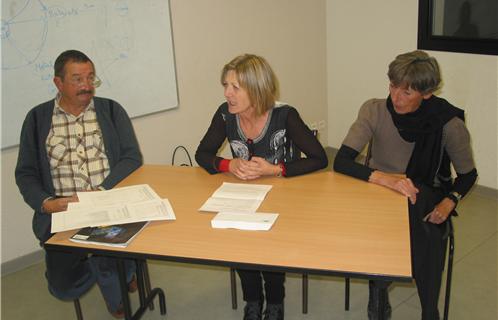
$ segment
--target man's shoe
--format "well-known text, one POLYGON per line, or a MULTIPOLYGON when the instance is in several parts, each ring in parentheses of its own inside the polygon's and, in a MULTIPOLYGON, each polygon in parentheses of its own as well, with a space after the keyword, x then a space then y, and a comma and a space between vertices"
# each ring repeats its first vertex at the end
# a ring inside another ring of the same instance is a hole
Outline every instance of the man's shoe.
POLYGON ((379 315, 378 308, 378 303, 381 297, 386 301, 385 307, 383 311, 384 318, 383 319, 387 320, 391 319, 392 309, 389 301, 389 297, 387 288, 376 288, 372 281, 369 281, 369 299, 367 311, 369 320, 379 320, 378 313, 379 315))
POLYGON ((109 312, 114 318, 119 319, 123 319, 125 316, 124 312, 124 308, 122 304, 121 303, 116 311, 111 311, 106 303, 109 312))
POLYGON ((134 273, 131 280, 128 284, 128 292, 132 293, 136 292, 138 288, 137 279, 135 274, 134 273))
POLYGON ((283 304, 267 304, 266 308, 264 312, 264 320, 283 320, 284 318, 284 308, 283 304))
POLYGON ((260 301, 248 301, 245 306, 244 309, 244 315, 243 320, 261 320, 262 318, 262 302, 260 301))

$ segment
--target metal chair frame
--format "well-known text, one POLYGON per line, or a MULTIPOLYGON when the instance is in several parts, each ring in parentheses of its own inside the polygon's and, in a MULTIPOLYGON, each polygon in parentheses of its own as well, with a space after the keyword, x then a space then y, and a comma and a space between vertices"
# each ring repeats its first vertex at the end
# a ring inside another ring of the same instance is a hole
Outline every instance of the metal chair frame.
MULTIPOLYGON (((307 315, 308 311, 308 274, 304 273, 302 275, 302 313, 307 315)), ((231 298, 232 309, 237 309, 237 301, 236 282, 235 269, 230 267, 231 298)), ((301 158, 301 151, 296 147, 292 141, 288 140, 286 143, 286 150, 290 153, 293 160, 301 158)), ((314 136, 316 137, 319 131, 314 129, 315 130, 311 130, 314 136)))
MULTIPOLYGON (((137 272, 142 274, 142 278, 137 278, 137 282, 138 281, 144 284, 143 285, 139 284, 138 289, 139 287, 139 295, 142 302, 145 296, 149 295, 151 291, 151 286, 148 265, 145 259, 142 261, 137 261, 137 264, 141 264, 141 272, 137 272)), ((75 309, 76 316, 77 320, 84 320, 81 306, 80 299, 74 299, 73 302, 75 309)), ((150 311, 154 310, 154 305, 152 299, 149 305, 150 311)))

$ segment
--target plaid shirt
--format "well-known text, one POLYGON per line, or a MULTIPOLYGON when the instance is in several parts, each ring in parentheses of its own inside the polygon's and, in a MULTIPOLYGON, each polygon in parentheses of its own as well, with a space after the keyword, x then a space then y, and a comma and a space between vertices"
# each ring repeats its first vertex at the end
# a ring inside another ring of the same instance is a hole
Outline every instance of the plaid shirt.
POLYGON ((50 165, 52 179, 56 196, 72 196, 76 191, 93 190, 98 188, 110 171, 108 159, 106 154, 101 130, 97 121, 93 100, 85 110, 78 117, 64 111, 59 104, 59 98, 56 98, 52 119, 52 125, 46 141, 47 154, 50 165))

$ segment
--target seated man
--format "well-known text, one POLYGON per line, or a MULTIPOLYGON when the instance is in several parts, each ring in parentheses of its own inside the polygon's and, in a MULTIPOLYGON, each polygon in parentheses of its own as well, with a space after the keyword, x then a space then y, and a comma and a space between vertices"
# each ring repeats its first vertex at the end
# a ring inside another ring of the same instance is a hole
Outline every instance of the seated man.
MULTIPOLYGON (((439 319, 438 308, 438 299, 444 262, 449 217, 454 211, 458 202, 471 188, 477 177, 477 173, 472 156, 469 133, 463 120, 464 112, 443 99, 433 95, 440 85, 441 79, 439 67, 436 60, 423 51, 414 51, 397 56, 389 65, 388 75, 390 82, 388 99, 370 99, 360 109, 357 120, 352 125, 335 159, 334 169, 339 172, 396 190, 408 198, 413 276, 415 280, 422 308, 422 319, 427 320, 439 319), (355 158, 370 141, 371 157, 367 166, 356 163, 355 158), (457 177, 453 184, 451 176, 450 162, 456 171, 457 177)), ((369 319, 376 319, 379 312, 383 313, 385 318, 390 318, 391 309, 388 303, 384 310, 376 309, 379 299, 387 300, 387 284, 380 282, 375 285, 371 281, 368 314, 369 319)))
MULTIPOLYGON (((95 90, 100 84, 100 80, 96 75, 94 64, 84 53, 74 50, 68 50, 59 55, 54 64, 54 82, 58 90, 57 96, 53 99, 34 107, 27 115, 22 128, 17 165, 15 172, 16 182, 25 201, 34 211, 32 228, 41 245, 51 237, 51 213, 67 210, 68 202, 77 201, 76 192, 110 189, 136 169, 142 165, 142 156, 129 118, 122 106, 112 100, 94 97, 95 90)), ((78 298, 97 282, 111 314, 118 318, 124 317, 119 284, 116 259, 97 256, 88 257, 84 254, 67 252, 45 251, 47 274, 49 292, 56 297, 65 300, 73 300, 78 298)), ((130 291, 136 290, 135 262, 127 260, 125 266, 130 291)))

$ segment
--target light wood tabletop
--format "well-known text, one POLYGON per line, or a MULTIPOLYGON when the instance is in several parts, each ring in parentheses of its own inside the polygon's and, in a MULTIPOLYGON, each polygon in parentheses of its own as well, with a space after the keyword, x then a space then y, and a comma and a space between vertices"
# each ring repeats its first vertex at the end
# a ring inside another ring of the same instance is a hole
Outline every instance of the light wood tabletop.
POLYGON ((46 243, 47 249, 83 250, 121 256, 210 264, 300 272, 386 279, 409 282, 411 274, 408 208, 406 198, 395 192, 382 187, 329 171, 323 171, 293 178, 262 178, 249 182, 244 182, 228 174, 210 175, 201 168, 191 167, 175 167, 163 165, 145 165, 126 178, 118 187, 147 183, 162 197, 169 199, 177 217, 175 221, 151 222, 133 241, 127 248, 112 248, 74 243, 68 240, 75 231, 62 232, 55 235, 46 243), (215 214, 197 211, 201 206, 223 182, 270 184, 273 186, 258 211, 279 213, 279 217, 270 231, 245 231, 229 229, 213 229, 209 223, 215 214))

